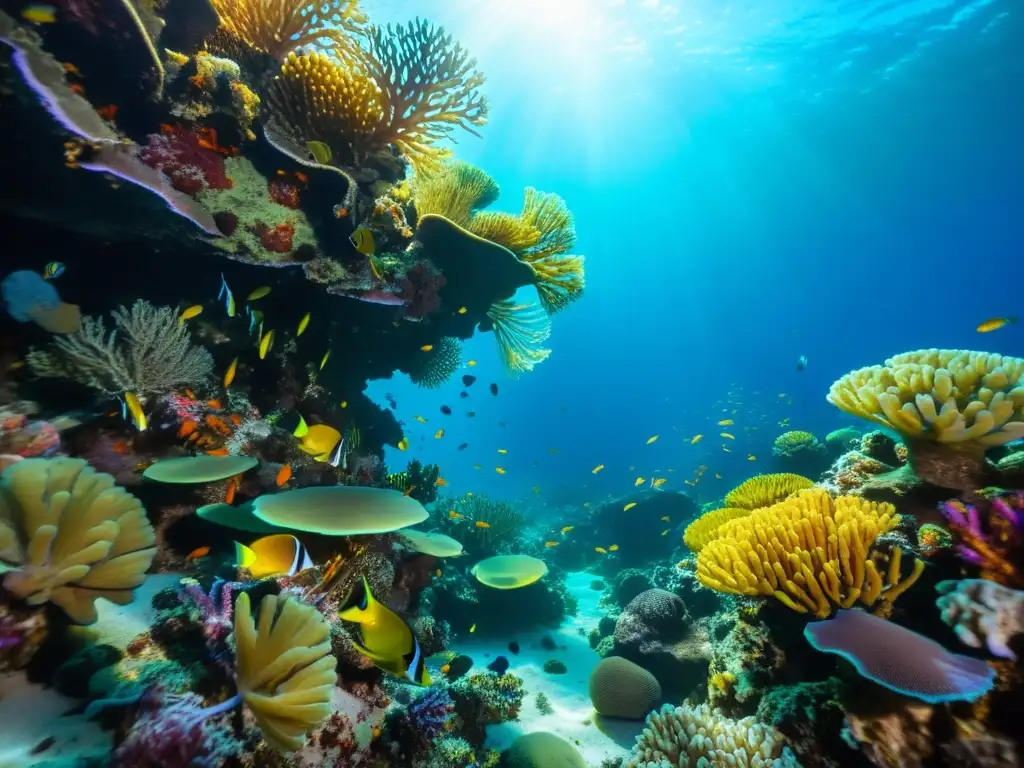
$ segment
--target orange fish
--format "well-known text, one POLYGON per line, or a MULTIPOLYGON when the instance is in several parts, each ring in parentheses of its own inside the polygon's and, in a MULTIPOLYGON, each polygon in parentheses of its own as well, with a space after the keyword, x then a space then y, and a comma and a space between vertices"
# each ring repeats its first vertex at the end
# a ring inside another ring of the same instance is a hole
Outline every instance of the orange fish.
POLYGON ((475 523, 475 527, 483 529, 487 529, 491 527, 489 523, 482 521, 476 521, 475 523))
POLYGON ((206 406, 212 409, 219 410, 223 408, 222 402, 218 399, 214 399, 207 401, 206 406))
POLYGON ((229 452, 227 448, 223 447, 204 451, 206 454, 212 456, 228 456, 229 452))
POLYGON ((178 432, 178 437, 187 437, 194 434, 196 429, 198 426, 197 422, 190 420, 183 422, 178 432))
POLYGON ((231 414, 229 418, 232 423, 236 426, 242 425, 242 418, 237 414, 231 414))
POLYGON ((444 664, 440 669, 441 673, 443 674, 447 674, 450 670, 451 669, 450 664, 444 664))
POLYGON ((229 505, 233 504, 237 493, 238 483, 234 480, 229 482, 227 491, 224 499, 224 503, 229 505))
POLYGON ((71 63, 63 63, 63 69, 68 73, 77 76, 81 76, 81 72, 77 66, 71 63))
POLYGON ((118 111, 118 106, 114 104, 110 104, 96 109, 97 114, 102 118, 109 121, 113 121, 118 111))
POLYGON ((191 400, 197 400, 195 393, 190 389, 187 388, 183 390, 184 396, 191 400))
POLYGON ((209 554, 210 550, 210 546, 202 546, 197 548, 192 551, 186 556, 186 560, 195 560, 205 556, 209 554))
POLYGON ((120 455, 128 455, 132 449, 132 443, 124 439, 118 439, 112 443, 111 448, 114 452, 120 455))
POLYGON ((75 83, 69 85, 68 88, 70 90, 74 93, 81 96, 84 92, 84 88, 79 84, 75 83))
POLYGON ((303 183, 308 183, 308 176, 304 173, 296 171, 295 176, 297 180, 303 183))
POLYGON ((439 477, 435 482, 435 486, 443 487, 448 485, 447 481, 443 478, 439 477))
POLYGON ((292 470, 290 464, 285 464, 279 471, 276 476, 275 482, 278 487, 284 486, 292 476, 292 470))

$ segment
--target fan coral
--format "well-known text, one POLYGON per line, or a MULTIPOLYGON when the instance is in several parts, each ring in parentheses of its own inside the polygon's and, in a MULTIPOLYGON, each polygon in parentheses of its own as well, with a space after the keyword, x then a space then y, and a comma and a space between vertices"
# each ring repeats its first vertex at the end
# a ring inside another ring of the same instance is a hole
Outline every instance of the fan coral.
POLYGON ((412 188, 417 217, 432 214, 442 216, 460 227, 468 228, 475 212, 492 204, 499 196, 499 186, 484 170, 465 162, 452 162, 430 172, 416 174, 412 188))
POLYGON ((461 355, 461 343, 457 338, 449 337, 443 337, 433 349, 417 356, 413 368, 409 372, 410 379, 418 386, 431 389, 439 387, 449 380, 460 367, 461 355))
POLYGON ((213 359, 205 349, 191 344, 188 327, 178 323, 176 310, 168 307, 156 307, 143 300, 137 300, 129 310, 122 306, 113 312, 114 330, 108 333, 102 318, 84 318, 81 331, 56 338, 46 350, 31 350, 27 357, 28 366, 36 376, 65 378, 77 381, 109 394, 166 392, 178 386, 197 386, 209 379, 213 368, 213 359))
POLYGON ((405 313, 406 318, 419 320, 439 310, 441 301, 437 292, 447 284, 447 279, 435 270, 429 262, 421 261, 414 264, 406 273, 402 281, 401 297, 406 306, 405 313))
POLYGON ((1020 648, 1020 641, 1024 633, 1024 592, 1007 588, 991 581, 979 579, 940 582, 936 588, 941 595, 936 602, 944 622, 953 628, 959 640, 971 648, 981 648, 983 644, 993 655, 1014 660, 1018 657, 1011 648, 1011 644, 1020 648))
POLYGON ((727 507, 753 510, 769 506, 784 499, 798 491, 812 487, 814 483, 809 479, 799 475, 784 473, 758 475, 747 480, 726 494, 725 501, 727 507))
POLYGON ((703 704, 696 707, 685 705, 673 708, 670 704, 649 715, 632 753, 623 768, 667 768, 690 765, 739 765, 760 768, 781 768, 788 765, 795 766, 796 762, 788 752, 784 755, 784 737, 772 727, 758 722, 752 717, 732 721, 717 710, 703 704))
POLYGON ((684 532, 683 541, 688 548, 695 552, 699 552, 705 545, 716 537, 718 529, 725 523, 731 520, 749 515, 752 509, 726 507, 709 511, 703 514, 688 525, 684 532))
POLYGON ((1024 586, 1024 578, 1016 565, 1020 560, 1024 543, 1024 493, 1019 492, 995 497, 990 500, 984 526, 981 514, 975 506, 959 501, 942 502, 939 506, 957 540, 956 550, 962 559, 979 568, 982 577, 1008 586, 1019 587, 1024 586))
POLYGON ((821 445, 812 433, 797 430, 795 431, 788 431, 780 435, 775 439, 772 451, 774 456, 783 456, 788 457, 801 452, 819 450, 821 445))
POLYGON ((923 570, 923 562, 916 559, 911 575, 901 581, 901 550, 891 549, 884 585, 875 562, 875 542, 880 535, 893 529, 900 521, 892 505, 875 503, 851 496, 833 499, 827 492, 815 489, 802 491, 787 500, 722 525, 718 537, 699 552, 697 566, 698 579, 711 589, 734 594, 773 596, 795 611, 825 618, 837 607, 848 608, 858 601, 869 607, 879 603, 876 612, 886 612, 893 601, 915 582, 923 570))
POLYGON ((82 460, 62 459, 28 459, 6 468, 0 480, 0 572, 4 571, 3 588, 34 606, 51 601, 77 623, 90 624, 97 620, 95 601, 99 596, 123 606, 131 602, 155 555, 155 534, 138 499, 116 486, 112 476, 96 472, 82 460))
POLYGON ((525 522, 524 518, 515 506, 509 502, 492 500, 484 494, 474 494, 465 496, 454 504, 454 508, 462 515, 462 519, 451 521, 451 526, 456 532, 456 538, 462 542, 467 552, 476 555, 491 554, 506 551, 517 538, 525 522), (488 527, 477 527, 476 522, 484 522, 488 527))
POLYGON ((537 304, 519 304, 512 299, 493 303, 486 314, 493 328, 500 356, 507 372, 512 376, 531 371, 535 366, 549 357, 552 351, 543 346, 551 335, 551 324, 548 316, 537 304))
POLYGON ((142 162, 149 166, 160 170, 169 177, 174 188, 183 193, 194 196, 205 189, 230 189, 233 181, 226 174, 224 156, 213 148, 216 144, 215 136, 211 139, 197 129, 185 129, 179 126, 163 125, 161 133, 149 135, 147 146, 142 148, 139 155, 142 162))
POLYGON ((358 0, 327 0, 323 3, 305 0, 211 0, 220 20, 220 27, 209 45, 230 55, 240 50, 258 51, 281 61, 289 52, 305 46, 327 46, 331 53, 343 59, 350 59, 360 53, 356 36, 363 33, 366 17, 360 10, 358 0))

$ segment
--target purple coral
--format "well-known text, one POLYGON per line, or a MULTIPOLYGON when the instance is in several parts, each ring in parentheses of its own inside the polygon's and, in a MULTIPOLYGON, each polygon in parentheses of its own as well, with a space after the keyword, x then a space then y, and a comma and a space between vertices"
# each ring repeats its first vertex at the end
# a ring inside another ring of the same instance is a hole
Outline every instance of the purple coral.
POLYGON ((0 649, 11 648, 19 645, 24 641, 24 636, 17 622, 11 616, 0 616, 0 649))
POLYGON ((242 587, 241 583, 216 579, 208 592, 204 591, 198 582, 191 580, 183 581, 184 588, 179 591, 179 599, 185 604, 190 604, 197 612, 207 644, 214 652, 216 660, 223 665, 230 665, 227 641, 233 630, 233 590, 242 587))
POLYGON ((989 691, 994 683, 994 670, 982 660, 952 653, 930 638, 878 617, 859 610, 839 610, 834 618, 808 624, 803 633, 812 646, 819 651, 836 654, 851 662, 862 676, 896 692, 932 703, 975 700, 989 691))
POLYGON ((413 265, 406 274, 402 282, 401 297, 406 305, 405 315, 408 319, 419 320, 438 310, 440 306, 439 291, 446 285, 447 279, 435 270, 426 262, 421 261, 413 265))
POLYGON ((424 739, 431 740, 444 733, 446 723, 450 718, 454 709, 454 703, 446 690, 441 688, 429 688, 408 706, 408 717, 413 727, 423 735, 424 739))
POLYGON ((956 500, 941 503, 938 507, 948 522, 951 532, 959 539, 955 550, 963 560, 979 568, 982 577, 1003 584, 1016 587, 1024 586, 1024 580, 1014 563, 1018 561, 1024 541, 1024 493, 1018 491, 998 496, 991 500, 987 515, 983 516, 976 506, 956 500))
POLYGON ((195 195, 207 188, 220 190, 230 189, 234 183, 226 174, 224 156, 217 151, 216 138, 212 131, 208 131, 209 136, 198 129, 187 130, 177 126, 164 125, 161 133, 148 135, 147 146, 142 148, 138 157, 147 165, 160 170, 169 177, 175 189, 188 195, 195 195))

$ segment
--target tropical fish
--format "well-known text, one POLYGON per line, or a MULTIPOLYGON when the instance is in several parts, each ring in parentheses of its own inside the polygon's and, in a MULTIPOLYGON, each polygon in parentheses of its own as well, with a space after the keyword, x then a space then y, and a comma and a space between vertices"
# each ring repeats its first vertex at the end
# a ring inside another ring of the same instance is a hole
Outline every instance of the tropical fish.
POLYGON ((235 378, 238 364, 238 357, 236 357, 231 362, 223 378, 223 385, 226 390, 232 384, 235 378))
POLYGON ((362 225, 357 227, 349 239, 353 247, 360 253, 367 256, 371 256, 375 250, 375 245, 374 238, 371 231, 368 227, 362 225))
POLYGON ((454 510, 449 510, 448 515, 449 519, 457 520, 458 519, 463 519, 464 516, 454 510))
POLYGON ((697 444, 698 443, 703 439, 703 435, 701 434, 696 434, 691 440, 691 445, 697 444))
POLYGON ((435 572, 435 577, 439 577, 438 578, 442 576, 442 571, 439 567, 435 572))
POLYGON ((477 381, 476 377, 468 374, 462 376, 462 380, 465 387, 469 387, 477 381))
POLYGON ((348 406, 348 400, 344 400, 340 402, 340 408, 345 410, 348 406))
POLYGON ((490 383, 489 389, 492 395, 497 396, 499 392, 498 386, 496 383, 492 383, 491 385, 490 383))
POLYGON ((667 535, 669 531, 669 529, 666 529, 659 535, 663 536, 667 535))
POLYGON ((468 443, 463 443, 458 446, 457 450, 461 451, 464 450, 468 447, 468 443))
POLYGON ((627 511, 635 507, 636 506, 636 502, 629 502, 624 506, 623 511, 627 511))
POLYGON ((506 474, 506 470, 502 467, 498 466, 494 468, 497 474, 503 475, 506 474))
POLYGON ((504 449, 501 448, 497 449, 497 452, 502 455, 506 455, 508 453, 507 449, 504 449))
POLYGON ((179 316, 178 321, 179 326, 184 325, 185 321, 193 318, 199 315, 203 310, 203 305, 198 304, 187 307, 179 316))
POLYGON ((122 418, 127 420, 130 413, 132 421, 140 432, 146 430, 148 426, 148 421, 137 395, 133 392, 126 392, 122 402, 122 418))
POLYGON ((311 159, 320 164, 325 165, 329 164, 332 158, 332 151, 329 145, 322 141, 316 140, 308 140, 305 143, 311 159))
POLYGON ((753 454, 749 454, 747 458, 748 461, 755 461, 757 457, 753 454))
POLYGON ((397 446, 399 450, 403 452, 407 450, 409 446, 409 442, 407 438, 404 437, 399 441, 397 446))
POLYGON ((733 440, 735 439, 734 435, 731 434, 726 432, 723 432, 719 435, 723 438, 733 440))
POLYGON ((985 333, 997 330, 1007 325, 1016 323, 1019 319, 1015 316, 1009 316, 1007 317, 1001 317, 991 318, 981 323, 976 327, 976 331, 980 333, 985 333))
POLYGON ((573 530, 575 526, 564 526, 560 531, 563 535, 573 530))
POLYGON ((278 487, 282 487, 289 481, 292 476, 292 469, 290 464, 284 464, 278 472, 275 479, 275 483, 278 487))
POLYGON ((470 633, 474 633, 477 625, 475 623, 470 627, 469 632, 470 633))
POLYGON ((258 310, 254 310, 249 307, 245 307, 250 320, 249 325, 248 332, 251 336, 255 330, 258 336, 262 336, 263 313, 258 310))
POLYGON ((464 399, 469 397, 469 393, 465 391, 461 391, 460 394, 460 398, 464 399))
POLYGON ((51 261, 45 265, 42 275, 44 279, 49 280, 55 279, 61 276, 64 272, 66 268, 63 262, 56 261, 51 261))
POLYGON ((535 495, 539 495, 541 489, 537 486, 533 486, 532 489, 535 495))
POLYGON ((553 548, 559 546, 559 542, 555 541, 547 541, 543 544, 547 548, 553 548))
POLYGON ((670 517, 667 515, 660 517, 660 520, 666 522, 670 522, 670 517))
POLYGON ((594 551, 601 554, 606 554, 608 553, 606 549, 602 547, 596 547, 595 546, 594 551))
POLYGON ((450 672, 451 668, 451 665, 446 663, 440 667, 440 670, 442 674, 446 674, 446 675, 450 672))
POLYGON ((178 437, 187 437, 195 433, 198 426, 198 422, 191 420, 183 421, 178 431, 178 437))
POLYGON ((434 435, 434 439, 440 439, 444 437, 445 433, 444 429, 438 429, 434 435))
POLYGON ((724 444, 721 449, 725 452, 731 452, 731 449, 727 448, 724 444))
POLYGON ((476 412, 472 411, 468 411, 466 415, 468 418, 472 418, 476 416, 476 412))
POLYGON ((718 426, 730 426, 734 424, 734 420, 730 419, 724 419, 717 422, 718 426))
POLYGON ((645 478, 641 477, 637 477, 634 483, 634 486, 637 487, 641 485, 645 482, 645 478))
POLYGON ((225 309, 228 317, 232 318, 236 316, 236 304, 234 296, 225 279, 223 273, 221 273, 221 287, 217 297, 219 301, 223 297, 225 304, 225 309))
POLYGON ((619 546, 617 544, 613 544, 608 547, 608 551, 610 552, 614 552, 619 550, 619 546))
POLYGON ((602 464, 599 464, 592 470, 592 474, 596 474, 603 470, 606 466, 602 464))
POLYGON ((260 342, 259 349, 259 358, 264 359, 272 347, 274 339, 274 330, 269 330, 263 337, 260 342))
POLYGON ((439 477, 435 482, 435 486, 442 487, 444 487, 448 485, 447 481, 443 478, 439 477))
POLYGON ((253 290, 247 297, 247 301, 254 301, 262 298, 268 295, 271 291, 271 287, 267 286, 262 286, 253 290))
POLYGON ((656 478, 652 480, 652 487, 657 488, 663 486, 667 482, 667 478, 656 478))
MULTIPOLYGON (((234 502, 239 488, 239 481, 234 477, 228 484, 224 499, 224 503, 231 506, 234 502)), ((219 455, 212 451, 206 451, 206 455, 219 455)), ((224 450, 224 455, 227 455, 227 448, 218 450, 224 450)))
POLYGON ((450 415, 453 413, 452 412, 451 408, 445 405, 442 405, 440 409, 443 414, 446 415, 450 415))
POLYGON ((492 526, 488 523, 483 521, 476 521, 474 524, 476 528, 484 529, 488 529, 492 526))
POLYGON ((421 415, 417 415, 413 418, 417 421, 421 423, 425 424, 429 423, 427 419, 421 415))
POLYGON ((479 463, 475 463, 473 466, 473 468, 478 470, 483 469, 483 466, 480 464, 479 463))
POLYGON ((302 335, 308 326, 310 319, 311 313, 307 312, 300 320, 297 329, 296 335, 297 337, 302 335))
POLYGON ((487 666, 488 670, 495 673, 500 677, 506 673, 510 665, 508 659, 504 656, 499 656, 487 666))
POLYGON ((193 550, 186 555, 186 560, 193 560, 198 559, 205 556, 209 554, 210 550, 210 546, 202 546, 193 550))
POLYGON ((312 456, 317 462, 330 463, 336 467, 334 454, 342 441, 341 433, 335 428, 325 424, 317 424, 307 427, 306 433, 299 438, 299 447, 305 454, 312 456))
POLYGON ((461 306, 458 310, 458 314, 464 314, 468 311, 466 307, 465 306, 461 306))
MULTIPOLYGON (((802 355, 798 357, 796 365, 796 370, 801 371, 805 369, 808 363, 808 359, 806 355, 802 355)), ((979 326, 978 330, 981 331, 981 327, 979 326)), ((994 329, 988 329, 993 331, 994 329)))
MULTIPOLYGON (((331 349, 329 347, 322 357, 319 367, 319 370, 322 371, 327 363, 330 357, 331 353, 331 349)), ((341 406, 345 408, 345 405, 341 406)))
POLYGON ((418 685, 429 686, 432 681, 425 665, 425 659, 416 636, 411 627, 396 614, 373 597, 369 584, 363 576, 361 594, 353 604, 339 612, 339 618, 360 625, 362 644, 353 641, 354 647, 361 653, 371 659, 380 669, 399 678, 408 680, 418 685))
POLYGON ((34 24, 44 24, 53 23, 56 19, 56 9, 54 6, 37 3, 33 3, 24 8, 21 12, 22 18, 34 24))
POLYGON ((646 442, 647 444, 651 444, 657 441, 660 435, 656 434, 648 438, 646 442))
POLYGON ((286 575, 291 576, 314 565, 305 548, 298 539, 289 534, 275 534, 259 538, 248 546, 235 542, 236 566, 247 569, 256 579, 286 575))
POLYGON ((549 447, 548 452, 553 455, 557 455, 559 453, 559 449, 554 448, 550 448, 549 447))
POLYGON ((466 362, 469 367, 473 367, 477 365, 477 361, 472 359, 466 362))

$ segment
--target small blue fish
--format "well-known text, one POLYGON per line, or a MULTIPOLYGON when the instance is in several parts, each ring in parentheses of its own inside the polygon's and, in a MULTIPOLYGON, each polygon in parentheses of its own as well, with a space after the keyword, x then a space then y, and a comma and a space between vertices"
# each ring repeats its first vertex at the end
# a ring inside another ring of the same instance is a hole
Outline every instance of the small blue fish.
POLYGON ((44 279, 51 280, 60 277, 64 272, 66 268, 64 263, 57 261, 51 261, 45 265, 43 272, 44 279))
POLYGON ((221 273, 221 287, 217 297, 219 299, 224 298, 225 302, 225 307, 228 317, 234 318, 236 314, 236 304, 234 296, 225 279, 223 273, 221 273))

